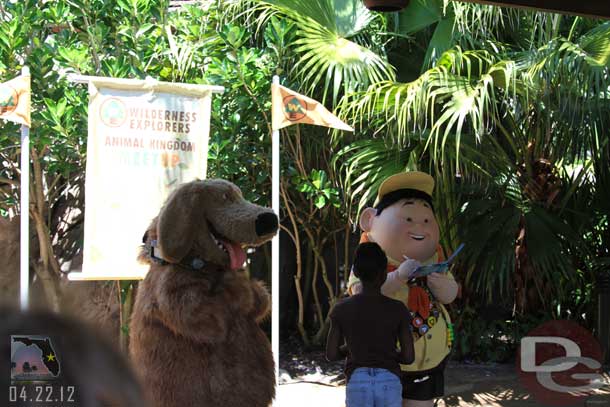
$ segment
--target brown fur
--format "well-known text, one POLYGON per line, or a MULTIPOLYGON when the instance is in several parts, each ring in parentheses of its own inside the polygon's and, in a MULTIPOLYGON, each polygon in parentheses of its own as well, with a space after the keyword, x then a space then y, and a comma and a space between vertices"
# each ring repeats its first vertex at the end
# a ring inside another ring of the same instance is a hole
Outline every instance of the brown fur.
POLYGON ((151 264, 150 271, 139 287, 131 323, 131 357, 153 404, 159 407, 215 406, 232 407, 267 407, 275 395, 274 363, 269 341, 257 324, 268 315, 270 302, 268 290, 259 282, 251 281, 242 270, 230 270, 229 257, 213 240, 210 232, 229 240, 250 245, 260 244, 268 240, 276 233, 277 225, 264 236, 257 236, 255 221, 260 214, 270 214, 270 210, 245 201, 236 185, 220 180, 204 180, 181 185, 170 197, 145 234, 145 246, 139 258, 151 264), (191 270, 177 264, 187 257, 196 255, 208 262, 203 270, 191 270), (171 264, 161 264, 150 261, 148 254, 151 240, 157 240, 164 259, 171 264))

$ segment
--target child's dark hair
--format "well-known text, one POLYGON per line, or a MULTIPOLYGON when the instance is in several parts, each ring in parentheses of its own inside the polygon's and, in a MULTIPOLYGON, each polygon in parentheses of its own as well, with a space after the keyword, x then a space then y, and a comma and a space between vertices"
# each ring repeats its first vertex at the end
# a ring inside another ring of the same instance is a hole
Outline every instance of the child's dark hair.
POLYGON ((375 207, 377 211, 376 216, 380 215, 384 209, 392 205, 402 199, 409 199, 409 198, 422 200, 429 204, 432 211, 434 211, 432 200, 431 196, 424 192, 419 190, 413 189, 401 189, 387 193, 383 196, 375 207))
POLYGON ((380 273, 385 273, 387 268, 387 258, 385 253, 377 243, 370 242, 360 244, 356 249, 353 266, 353 273, 363 282, 371 282, 376 280, 380 273))

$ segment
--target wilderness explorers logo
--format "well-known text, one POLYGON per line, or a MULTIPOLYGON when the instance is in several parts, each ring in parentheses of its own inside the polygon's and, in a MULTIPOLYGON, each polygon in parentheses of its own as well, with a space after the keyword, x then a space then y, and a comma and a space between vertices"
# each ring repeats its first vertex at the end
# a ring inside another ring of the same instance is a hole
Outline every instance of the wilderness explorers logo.
POLYGON ((300 98, 293 95, 289 95, 283 98, 283 111, 286 118, 290 121, 298 121, 304 118, 307 114, 308 106, 306 102, 300 98))
POLYGON ((17 109, 19 99, 19 95, 17 91, 11 86, 3 83, 0 87, 0 115, 11 113, 17 109))
POLYGON ((601 374, 602 370, 602 351, 599 343, 590 332, 573 321, 559 320, 553 320, 546 322, 530 331, 527 335, 521 339, 521 345, 517 353, 517 369, 521 382, 539 403, 551 406, 564 406, 582 403, 582 398, 590 395, 597 389, 608 386, 601 374))
POLYGON ((127 109, 123 101, 119 99, 114 97, 110 97, 103 102, 100 108, 100 118, 105 125, 109 127, 119 127, 123 125, 127 119, 127 109))

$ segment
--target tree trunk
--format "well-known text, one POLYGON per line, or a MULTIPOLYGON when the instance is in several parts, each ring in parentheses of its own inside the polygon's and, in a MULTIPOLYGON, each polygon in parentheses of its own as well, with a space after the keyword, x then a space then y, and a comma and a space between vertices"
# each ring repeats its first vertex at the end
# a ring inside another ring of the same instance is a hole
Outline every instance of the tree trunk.
POLYGON ((121 351, 127 354, 129 347, 129 326, 133 305, 133 283, 129 284, 125 289, 126 293, 123 301, 121 282, 117 281, 118 294, 119 298, 119 316, 120 320, 119 327, 119 342, 121 351))

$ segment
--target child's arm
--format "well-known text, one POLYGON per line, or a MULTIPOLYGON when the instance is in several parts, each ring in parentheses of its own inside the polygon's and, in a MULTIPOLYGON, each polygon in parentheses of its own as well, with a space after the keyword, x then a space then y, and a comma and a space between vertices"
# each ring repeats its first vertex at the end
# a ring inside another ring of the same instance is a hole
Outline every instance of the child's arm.
POLYGON ((404 364, 409 364, 413 363, 414 359, 414 354, 413 337, 410 331, 409 326, 411 318, 405 306, 404 310, 405 316, 401 320, 399 331, 398 338, 400 345, 400 350, 398 360, 399 363, 404 364))
POLYGON ((340 347, 343 337, 341 329, 339 325, 334 322, 332 318, 331 318, 329 334, 328 334, 326 346, 326 357, 328 361, 334 361, 342 359, 345 356, 340 347))

